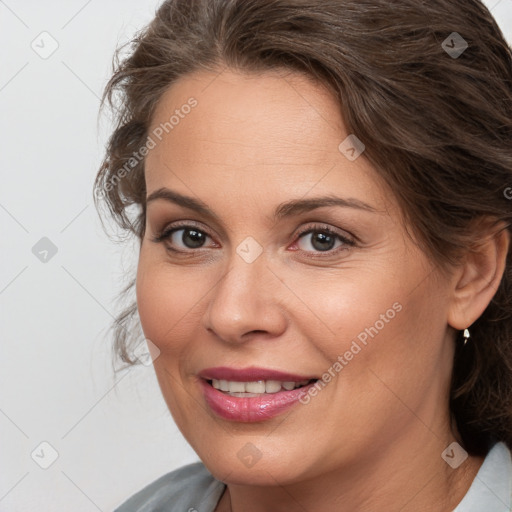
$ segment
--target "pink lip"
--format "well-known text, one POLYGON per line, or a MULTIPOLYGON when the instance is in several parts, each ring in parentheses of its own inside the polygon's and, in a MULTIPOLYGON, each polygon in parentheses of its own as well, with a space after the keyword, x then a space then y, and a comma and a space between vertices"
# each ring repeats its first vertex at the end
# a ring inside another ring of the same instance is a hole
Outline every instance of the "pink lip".
POLYGON ((283 390, 276 393, 262 394, 256 397, 235 397, 214 388, 208 381, 212 379, 251 382, 261 380, 296 381, 315 379, 315 377, 301 376, 278 371, 258 368, 238 369, 223 367, 205 369, 198 374, 201 378, 199 381, 207 404, 214 413, 223 419, 241 422, 259 422, 275 417, 294 405, 298 403, 299 399, 303 396, 314 383, 292 390, 283 390))
POLYGON ((257 367, 251 367, 243 369, 239 369, 227 367, 215 367, 205 369, 198 373, 199 377, 208 380, 214 379, 219 380, 226 380, 244 382, 254 382, 260 380, 275 380, 283 382, 298 382, 304 380, 318 379, 314 376, 300 375, 257 367))

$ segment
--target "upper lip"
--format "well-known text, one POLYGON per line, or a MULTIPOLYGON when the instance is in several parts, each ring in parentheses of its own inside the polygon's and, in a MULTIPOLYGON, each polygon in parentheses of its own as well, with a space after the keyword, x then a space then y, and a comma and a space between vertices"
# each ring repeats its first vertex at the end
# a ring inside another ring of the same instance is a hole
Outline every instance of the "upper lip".
POLYGON ((261 380, 273 380, 287 382, 297 382, 306 380, 317 379, 315 376, 301 375, 275 370, 257 367, 240 368, 224 367, 215 367, 211 368, 207 368, 199 372, 198 376, 209 381, 213 379, 243 382, 253 382, 261 380))

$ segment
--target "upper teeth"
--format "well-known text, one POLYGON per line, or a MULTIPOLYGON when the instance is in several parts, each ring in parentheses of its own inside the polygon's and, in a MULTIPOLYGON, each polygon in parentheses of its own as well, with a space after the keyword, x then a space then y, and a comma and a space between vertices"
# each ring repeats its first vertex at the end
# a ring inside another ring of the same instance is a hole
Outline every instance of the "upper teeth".
POLYGON ((302 386, 307 384, 310 380, 305 380, 297 382, 284 382, 273 380, 262 380, 251 382, 243 382, 222 380, 212 379, 212 385, 213 387, 222 391, 233 393, 252 393, 256 394, 267 393, 275 393, 279 391, 283 388, 286 390, 292 390, 296 387, 302 386))

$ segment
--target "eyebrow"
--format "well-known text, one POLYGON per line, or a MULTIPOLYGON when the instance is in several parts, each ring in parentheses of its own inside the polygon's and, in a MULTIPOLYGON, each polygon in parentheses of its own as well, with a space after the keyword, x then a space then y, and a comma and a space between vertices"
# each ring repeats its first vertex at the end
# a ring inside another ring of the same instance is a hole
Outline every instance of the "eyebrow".
MULTIPOLYGON (((326 196, 304 199, 296 199, 285 202, 278 205, 273 214, 273 220, 277 220, 306 212, 323 207, 335 206, 353 208, 373 212, 377 211, 375 208, 360 200, 353 198, 343 198, 330 195, 326 196)), ((190 196, 186 196, 166 188, 160 188, 150 194, 146 199, 147 204, 158 199, 162 199, 167 201, 197 212, 215 220, 220 221, 219 217, 203 202, 190 196)))

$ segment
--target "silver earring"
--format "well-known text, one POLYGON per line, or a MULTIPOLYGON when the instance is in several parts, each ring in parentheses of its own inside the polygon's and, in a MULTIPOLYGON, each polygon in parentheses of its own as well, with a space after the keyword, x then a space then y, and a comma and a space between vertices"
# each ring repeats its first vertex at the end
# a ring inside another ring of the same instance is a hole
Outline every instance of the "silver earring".
POLYGON ((465 328, 467 329, 464 329, 463 338, 464 336, 464 345, 466 345, 470 337, 469 329, 465 328))

